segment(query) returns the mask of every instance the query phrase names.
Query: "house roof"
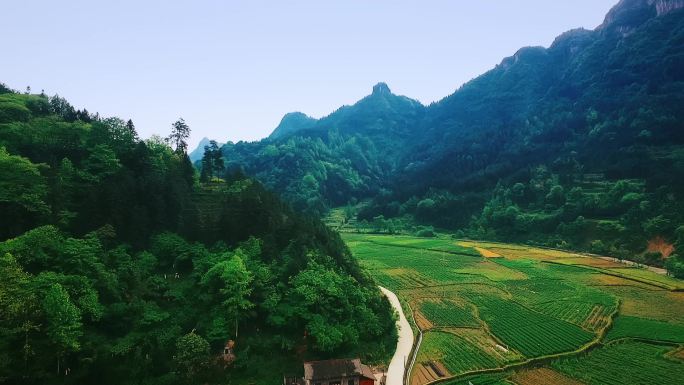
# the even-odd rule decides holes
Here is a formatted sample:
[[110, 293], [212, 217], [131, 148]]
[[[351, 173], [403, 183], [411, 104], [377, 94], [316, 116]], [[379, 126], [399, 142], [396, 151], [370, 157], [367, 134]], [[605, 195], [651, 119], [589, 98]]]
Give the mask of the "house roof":
[[304, 364], [305, 380], [321, 380], [338, 378], [343, 377], [359, 376], [375, 380], [375, 378], [369, 367], [361, 363], [360, 359], [356, 358], [357, 359], [341, 359], [318, 361], [305, 362]]

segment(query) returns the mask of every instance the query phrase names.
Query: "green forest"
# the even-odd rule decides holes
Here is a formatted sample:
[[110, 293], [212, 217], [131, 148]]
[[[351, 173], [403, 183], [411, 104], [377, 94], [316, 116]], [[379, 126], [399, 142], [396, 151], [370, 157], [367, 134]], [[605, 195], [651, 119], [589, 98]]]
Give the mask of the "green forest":
[[[0, 382], [14, 384], [98, 383], [115, 384], [231, 383], [276, 382], [288, 371], [300, 369], [300, 360], [360, 354], [368, 362], [381, 362], [392, 354], [396, 337], [392, 310], [367, 273], [361, 269], [340, 238], [315, 218], [298, 214], [258, 182], [239, 174], [207, 177], [207, 166], [201, 173], [192, 166], [186, 152], [190, 127], [181, 119], [171, 125], [169, 137], [139, 140], [133, 122], [75, 110], [63, 97], [16, 93], [3, 86], [0, 96], [0, 359]], [[223, 158], [218, 154], [205, 164], [220, 170]], [[234, 341], [232, 356], [223, 356], [227, 341]], [[254, 372], [254, 364], [264, 369]]]
[[278, 193], [296, 208], [321, 216], [343, 206], [347, 219], [363, 224], [372, 231], [414, 233], [430, 227], [450, 232], [457, 237], [515, 242], [593, 252], [669, 268], [676, 276], [684, 276], [682, 258], [670, 254], [675, 243], [684, 241], [684, 126], [684, 16], [680, 8], [659, 16], [651, 6], [635, 11], [637, 1], [617, 5], [596, 30], [576, 29], [560, 35], [549, 48], [524, 47], [490, 71], [460, 87], [454, 94], [427, 106], [406, 97], [393, 94], [385, 83], [377, 84], [370, 95], [317, 120], [298, 112], [286, 115], [270, 137], [257, 142], [229, 142], [222, 147], [227, 170], [244, 172]]

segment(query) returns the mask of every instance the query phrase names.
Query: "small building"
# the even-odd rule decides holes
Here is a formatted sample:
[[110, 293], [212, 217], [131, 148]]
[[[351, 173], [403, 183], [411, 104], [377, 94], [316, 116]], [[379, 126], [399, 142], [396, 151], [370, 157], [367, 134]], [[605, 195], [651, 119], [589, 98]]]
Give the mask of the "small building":
[[360, 359], [341, 359], [304, 362], [304, 377], [303, 385], [379, 385], [375, 375], [368, 366], [361, 363]]
[[221, 356], [224, 366], [224, 368], [229, 366], [230, 365], [234, 362], [236, 357], [234, 353], [235, 342], [232, 340], [228, 340], [225, 344]]

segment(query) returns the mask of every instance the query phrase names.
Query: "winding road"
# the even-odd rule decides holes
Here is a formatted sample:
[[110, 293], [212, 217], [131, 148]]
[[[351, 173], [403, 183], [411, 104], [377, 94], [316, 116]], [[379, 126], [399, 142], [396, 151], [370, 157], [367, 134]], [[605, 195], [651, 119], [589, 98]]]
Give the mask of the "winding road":
[[386, 385], [404, 385], [404, 381], [405, 365], [409, 362], [414, 339], [413, 333], [408, 321], [405, 316], [400, 302], [396, 294], [382, 287], [379, 288], [388, 299], [393, 307], [399, 315], [397, 322], [398, 336], [397, 348], [388, 368], [387, 372]]

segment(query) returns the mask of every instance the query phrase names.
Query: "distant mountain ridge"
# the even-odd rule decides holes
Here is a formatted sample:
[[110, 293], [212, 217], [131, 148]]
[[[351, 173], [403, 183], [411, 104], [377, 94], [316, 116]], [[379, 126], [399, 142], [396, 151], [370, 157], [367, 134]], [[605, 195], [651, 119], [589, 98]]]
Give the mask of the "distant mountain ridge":
[[300, 112], [293, 112], [285, 115], [282, 119], [280, 123], [270, 135], [269, 139], [278, 139], [313, 127], [318, 120]]
[[[386, 83], [381, 82], [372, 87], [372, 93], [350, 106], [343, 106], [330, 114], [320, 119], [314, 119], [300, 112], [289, 113], [284, 116], [281, 122], [268, 139], [281, 139], [293, 134], [301, 134], [305, 135], [309, 132], [333, 130], [343, 130], [340, 132], [350, 132], [358, 129], [369, 130], [382, 130], [386, 129], [406, 132], [411, 124], [415, 124], [422, 115], [424, 107], [419, 101], [403, 96], [393, 94]], [[386, 126], [388, 117], [401, 118], [395, 125]]]
[[[209, 145], [210, 143], [210, 139], [206, 137], [205, 137], [200, 140], [200, 141], [197, 147], [191, 152], [188, 155], [192, 163], [201, 160], [204, 154], [204, 147]], [[217, 142], [218, 146], [220, 147], [224, 145], [224, 143]]]
[[[655, 197], [659, 185], [675, 197], [684, 190], [677, 176], [684, 175], [684, 151], [679, 151], [684, 142], [684, 0], [623, 0], [610, 10], [602, 25], [593, 30], [577, 29], [562, 33], [550, 47], [525, 47], [440, 101], [425, 106], [407, 97], [394, 95], [384, 82], [375, 86], [372, 93], [351, 106], [344, 106], [322, 119], [286, 118], [270, 137], [259, 142], [229, 144], [223, 147], [229, 169], [238, 169], [257, 178], [292, 202], [297, 209], [325, 212], [328, 208], [371, 198], [372, 202], [359, 212], [359, 220], [413, 215], [420, 222], [453, 229], [493, 229], [490, 238], [538, 237], [540, 242], [557, 242], [550, 237], [580, 217], [593, 219], [586, 226], [617, 220], [623, 230], [602, 237], [616, 248], [639, 249], [646, 235], [624, 235], [643, 230], [638, 222], [628, 222], [628, 206], [592, 208], [591, 199], [603, 199], [610, 187], [622, 180], [644, 199], [642, 220], [669, 223], [655, 232], [670, 237], [678, 223], [684, 223], [684, 207], [671, 207]], [[583, 203], [572, 209], [563, 205], [572, 189]], [[554, 191], [563, 195], [554, 205], [543, 202], [554, 186]], [[498, 210], [515, 207], [508, 212], [510, 222], [500, 221]], [[598, 175], [602, 183], [581, 182], [585, 175]], [[526, 198], [518, 201], [510, 197], [513, 185], [519, 185], [517, 192]], [[549, 180], [539, 183], [537, 169], [543, 169]], [[589, 247], [587, 235], [577, 241], [578, 248]]]

